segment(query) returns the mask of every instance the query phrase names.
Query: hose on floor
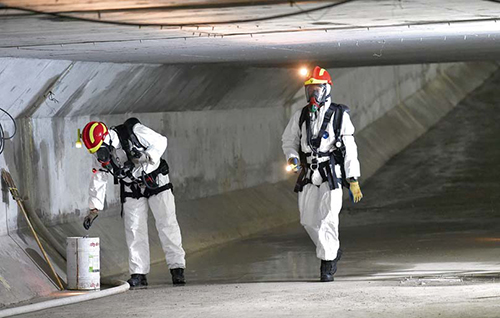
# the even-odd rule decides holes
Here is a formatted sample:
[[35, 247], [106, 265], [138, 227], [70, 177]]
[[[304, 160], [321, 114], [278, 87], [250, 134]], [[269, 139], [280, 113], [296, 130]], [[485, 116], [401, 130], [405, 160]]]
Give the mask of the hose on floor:
[[0, 111], [1, 111], [9, 116], [12, 121], [14, 126], [14, 131], [11, 135], [10, 137], [7, 137], [6, 138], [4, 129], [1, 123], [0, 124], [0, 154], [2, 154], [4, 150], [5, 142], [5, 141], [13, 138], [16, 134], [17, 130], [17, 126], [15, 121], [13, 117], [5, 110], [1, 108], [0, 107]]

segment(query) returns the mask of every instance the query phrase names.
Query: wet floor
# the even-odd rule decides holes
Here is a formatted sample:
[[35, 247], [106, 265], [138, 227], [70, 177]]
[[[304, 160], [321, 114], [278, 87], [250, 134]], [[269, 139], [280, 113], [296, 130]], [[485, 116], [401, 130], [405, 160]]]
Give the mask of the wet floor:
[[[500, 272], [500, 220], [482, 224], [449, 222], [443, 223], [366, 226], [345, 228], [341, 230], [343, 254], [336, 277], [336, 281], [356, 281], [385, 280], [404, 281], [413, 278], [450, 278], [454, 284], [453, 277], [491, 277], [496, 278]], [[188, 257], [188, 268], [186, 274], [189, 284], [206, 284], [301, 281], [308, 282], [318, 281], [320, 261], [316, 259], [314, 246], [300, 225], [294, 225], [237, 242], [214, 249], [200, 252]], [[164, 263], [153, 265], [149, 280], [154, 287], [168, 284], [170, 278]], [[488, 279], [476, 281], [491, 281]], [[464, 283], [472, 281], [466, 279]]]

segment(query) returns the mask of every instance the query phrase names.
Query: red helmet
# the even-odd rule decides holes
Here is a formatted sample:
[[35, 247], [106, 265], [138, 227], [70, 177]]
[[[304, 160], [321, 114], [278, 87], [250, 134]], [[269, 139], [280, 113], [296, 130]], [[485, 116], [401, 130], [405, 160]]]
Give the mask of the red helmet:
[[82, 139], [84, 144], [90, 153], [95, 153], [101, 146], [105, 138], [108, 134], [108, 129], [104, 123], [100, 122], [97, 122], [89, 122], [84, 128], [82, 134]]
[[313, 71], [308, 74], [307, 79], [304, 84], [305, 86], [315, 84], [328, 84], [332, 85], [332, 81], [330, 76], [328, 72], [324, 69], [318, 66], [316, 66], [313, 70]]

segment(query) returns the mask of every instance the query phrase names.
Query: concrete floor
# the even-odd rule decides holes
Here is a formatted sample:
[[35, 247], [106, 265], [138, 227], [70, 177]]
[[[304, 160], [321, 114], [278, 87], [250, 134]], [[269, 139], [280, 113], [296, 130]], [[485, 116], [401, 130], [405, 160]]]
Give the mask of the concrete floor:
[[455, 109], [438, 125], [387, 164], [363, 186], [365, 200], [357, 206], [348, 203], [343, 212], [344, 225], [341, 229], [342, 248], [345, 252], [334, 283], [318, 283], [319, 262], [315, 257], [313, 244], [298, 224], [188, 256], [188, 286], [172, 288], [165, 264], [154, 265], [150, 277], [151, 286], [146, 290], [137, 290], [99, 300], [33, 313], [25, 317], [167, 317], [256, 317], [330, 317], [334, 315], [342, 317], [497, 317], [500, 309], [500, 224], [499, 210], [500, 174], [497, 167], [500, 157], [500, 149], [497, 145], [500, 132], [498, 106], [500, 97], [495, 91], [500, 84], [500, 74], [496, 76]]
[[188, 284], [184, 287], [172, 287], [164, 264], [154, 265], [150, 278], [150, 287], [146, 290], [135, 290], [119, 295], [30, 314], [24, 317], [225, 317], [330, 317], [334, 314], [342, 317], [497, 317], [500, 309], [500, 251], [499, 222], [469, 224], [456, 221], [436, 224], [367, 226], [344, 228], [342, 232], [344, 256], [334, 283], [317, 283], [319, 263], [314, 256], [314, 249], [304, 231], [298, 226], [293, 226], [218, 248], [189, 256]]

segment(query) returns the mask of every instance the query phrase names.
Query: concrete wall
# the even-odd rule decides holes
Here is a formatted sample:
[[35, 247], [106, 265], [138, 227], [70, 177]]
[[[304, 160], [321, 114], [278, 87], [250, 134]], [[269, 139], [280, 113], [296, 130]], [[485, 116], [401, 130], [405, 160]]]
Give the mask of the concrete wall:
[[[247, 69], [195, 66], [191, 67], [86, 63], [58, 61], [0, 60], [0, 94], [7, 97], [1, 106], [20, 119], [20, 132], [14, 142], [8, 144], [3, 160], [28, 197], [31, 205], [47, 223], [67, 222], [70, 216], [79, 216], [79, 210], [87, 208], [86, 191], [92, 159], [85, 151], [75, 149], [76, 129], [81, 128], [90, 120], [102, 120], [112, 125], [121, 123], [133, 113], [145, 123], [169, 137], [168, 158], [175, 181], [177, 197], [183, 201], [254, 186], [262, 183], [283, 180], [285, 174], [276, 166], [281, 159], [281, 149], [276, 146], [286, 119], [282, 108], [299, 88], [300, 82], [290, 84], [291, 69]], [[108, 202], [111, 206], [117, 202], [117, 190], [110, 184]], [[8, 218], [12, 229], [16, 228], [15, 213]]]
[[362, 174], [364, 179], [369, 177], [389, 159], [395, 155], [427, 131], [469, 94], [484, 83], [499, 67], [499, 63], [455, 63], [449, 64], [414, 65], [363, 68], [351, 69], [344, 74], [338, 79], [339, 84], [334, 91], [335, 96], [346, 96], [337, 98], [341, 101], [346, 100], [351, 109], [353, 122], [357, 130], [356, 136], [362, 168]]
[[[102, 120], [111, 125], [120, 123], [132, 114], [154, 129], [169, 137], [167, 157], [171, 167], [185, 249], [190, 252], [235, 239], [266, 229], [296, 221], [298, 217], [292, 180], [283, 172], [284, 160], [281, 150], [281, 134], [292, 112], [304, 105], [302, 82], [293, 69], [253, 68], [228, 68], [213, 66], [169, 66], [0, 59], [0, 96], [7, 96], [0, 105], [17, 117], [20, 130], [14, 141], [7, 143], [5, 152], [0, 158], [0, 165], [9, 169], [15, 179], [29, 209], [36, 212], [58, 242], [60, 251], [67, 236], [98, 235], [102, 241], [102, 272], [104, 276], [126, 271], [127, 255], [119, 212], [118, 188], [109, 181], [106, 208], [88, 234], [81, 226], [82, 219], [87, 212], [87, 188], [91, 173], [91, 157], [85, 150], [73, 148], [77, 130], [90, 120]], [[492, 63], [456, 63], [450, 64], [392, 66], [330, 70], [335, 82], [333, 92], [334, 100], [351, 106], [353, 122], [356, 126], [363, 176], [368, 177], [387, 160], [425, 132], [470, 92], [479, 86], [499, 67]], [[19, 238], [20, 232], [26, 239], [25, 225], [14, 203], [2, 187], [3, 201], [0, 219], [0, 235], [8, 233], [21, 249], [37, 251], [30, 240]], [[152, 261], [161, 261], [163, 257], [151, 219]], [[20, 300], [33, 296], [32, 290], [27, 290], [15, 297]], [[8, 121], [1, 117], [2, 124], [8, 125]], [[48, 282], [45, 290], [54, 289]]]

